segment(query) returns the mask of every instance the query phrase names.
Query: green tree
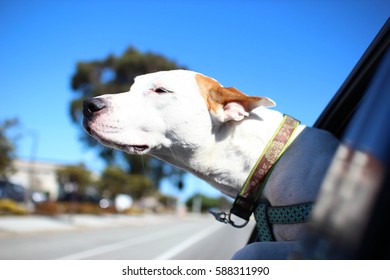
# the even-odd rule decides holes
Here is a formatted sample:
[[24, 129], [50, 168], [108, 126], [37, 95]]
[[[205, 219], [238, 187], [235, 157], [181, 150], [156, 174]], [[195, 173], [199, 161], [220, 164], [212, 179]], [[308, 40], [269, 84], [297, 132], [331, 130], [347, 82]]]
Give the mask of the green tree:
[[[78, 125], [82, 130], [82, 103], [86, 98], [109, 93], [116, 93], [128, 91], [136, 76], [151, 72], [184, 68], [179, 66], [174, 62], [161, 55], [148, 52], [143, 53], [130, 46], [122, 55], [118, 57], [110, 54], [106, 59], [78, 63], [74, 74], [72, 78], [71, 84], [76, 96], [71, 102], [70, 107], [70, 114], [73, 122]], [[161, 180], [168, 177], [176, 182], [180, 181], [183, 171], [168, 165], [156, 159], [146, 155], [141, 157], [127, 154], [103, 147], [90, 137], [83, 131], [81, 135], [81, 140], [89, 147], [96, 149], [102, 158], [110, 165], [116, 164], [119, 162], [126, 162], [125, 170], [129, 173], [135, 175], [142, 175], [147, 174], [158, 186]]]
[[195, 200], [200, 198], [201, 204], [201, 212], [207, 212], [208, 209], [211, 208], [227, 209], [231, 206], [231, 202], [229, 202], [226, 198], [222, 196], [217, 198], [212, 198], [201, 194], [197, 194], [189, 198], [186, 202], [186, 206], [191, 209]]
[[104, 170], [100, 179], [100, 186], [103, 193], [110, 198], [114, 198], [118, 194], [129, 194], [132, 198], [137, 200], [146, 195], [152, 193], [156, 191], [152, 181], [146, 177], [142, 175], [132, 174], [126, 173], [122, 168], [109, 166]]
[[18, 123], [17, 119], [11, 119], [3, 121], [0, 125], [0, 178], [6, 179], [8, 176], [15, 171], [12, 163], [15, 157], [15, 152], [16, 148], [13, 139], [10, 138], [8, 134], [10, 128], [14, 127]]
[[56, 171], [57, 179], [65, 193], [76, 193], [81, 196], [85, 194], [86, 188], [94, 184], [96, 180], [94, 180], [91, 172], [82, 164], [78, 165], [69, 165], [59, 169]]

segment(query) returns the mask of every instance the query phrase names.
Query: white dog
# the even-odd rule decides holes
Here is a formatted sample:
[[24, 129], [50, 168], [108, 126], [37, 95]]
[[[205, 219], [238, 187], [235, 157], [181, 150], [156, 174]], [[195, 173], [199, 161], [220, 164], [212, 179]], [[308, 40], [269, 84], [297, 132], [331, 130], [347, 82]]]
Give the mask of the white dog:
[[[172, 70], [138, 76], [128, 92], [117, 94], [109, 94], [89, 99], [84, 102], [84, 127], [89, 134], [104, 145], [133, 154], [143, 155], [147, 153], [169, 163], [192, 173], [206, 181], [224, 193], [234, 198], [240, 193], [257, 162], [283, 121], [283, 113], [265, 108], [274, 106], [275, 102], [268, 98], [248, 96], [234, 88], [225, 88], [213, 79], [195, 72], [183, 70]], [[299, 124], [288, 140], [289, 147], [280, 159], [275, 163], [257, 202], [273, 206], [286, 206], [315, 201], [316, 196], [338, 142], [330, 133]], [[276, 224], [271, 227], [274, 239], [278, 241], [298, 240], [303, 224]]]

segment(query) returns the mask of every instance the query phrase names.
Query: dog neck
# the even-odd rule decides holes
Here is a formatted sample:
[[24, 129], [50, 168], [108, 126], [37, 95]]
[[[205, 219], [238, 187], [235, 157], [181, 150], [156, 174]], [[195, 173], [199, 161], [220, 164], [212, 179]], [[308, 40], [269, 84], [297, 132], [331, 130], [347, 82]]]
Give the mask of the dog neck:
[[[247, 118], [239, 122], [227, 122], [213, 128], [213, 133], [209, 139], [203, 139], [203, 144], [189, 153], [182, 151], [176, 151], [174, 146], [169, 154], [156, 156], [169, 163], [192, 173], [198, 177], [204, 180], [228, 196], [234, 197], [238, 194], [254, 166], [283, 119], [283, 115], [279, 112], [261, 107], [259, 107], [251, 112]], [[294, 136], [294, 138], [302, 131], [303, 127], [300, 126]], [[186, 155], [179, 157], [174, 155]]]

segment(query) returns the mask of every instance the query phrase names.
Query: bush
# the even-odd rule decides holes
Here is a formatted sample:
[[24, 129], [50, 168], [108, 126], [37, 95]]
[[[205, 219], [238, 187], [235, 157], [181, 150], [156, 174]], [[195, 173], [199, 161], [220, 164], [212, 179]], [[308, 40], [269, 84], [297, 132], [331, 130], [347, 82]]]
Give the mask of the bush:
[[8, 199], [0, 199], [0, 215], [24, 215], [29, 214], [29, 211], [25, 208], [21, 206], [16, 202], [12, 200]]
[[105, 208], [105, 209], [101, 208], [97, 203], [89, 202], [77, 202], [79, 201], [71, 202], [64, 202], [46, 201], [36, 205], [35, 210], [35, 214], [46, 215], [69, 214], [108, 214], [117, 213], [114, 207]]
[[145, 213], [145, 210], [140, 208], [134, 207], [132, 207], [128, 209], [123, 212], [122, 213], [122, 214], [133, 215], [141, 215]]
[[46, 215], [55, 215], [60, 213], [59, 204], [54, 201], [46, 201], [41, 203], [40, 203], [35, 206], [35, 214]]

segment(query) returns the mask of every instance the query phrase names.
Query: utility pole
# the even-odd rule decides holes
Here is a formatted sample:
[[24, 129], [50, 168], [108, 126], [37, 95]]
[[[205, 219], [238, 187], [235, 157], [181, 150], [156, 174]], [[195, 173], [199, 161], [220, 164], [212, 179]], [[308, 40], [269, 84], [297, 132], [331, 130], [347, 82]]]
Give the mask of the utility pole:
[[31, 213], [34, 209], [34, 205], [31, 198], [31, 194], [34, 187], [34, 176], [36, 172], [35, 168], [35, 164], [38, 148], [39, 139], [39, 135], [36, 131], [32, 130], [28, 130], [28, 135], [31, 136], [32, 141], [31, 144], [30, 156], [29, 167], [29, 185], [25, 192], [25, 203], [27, 208]]

